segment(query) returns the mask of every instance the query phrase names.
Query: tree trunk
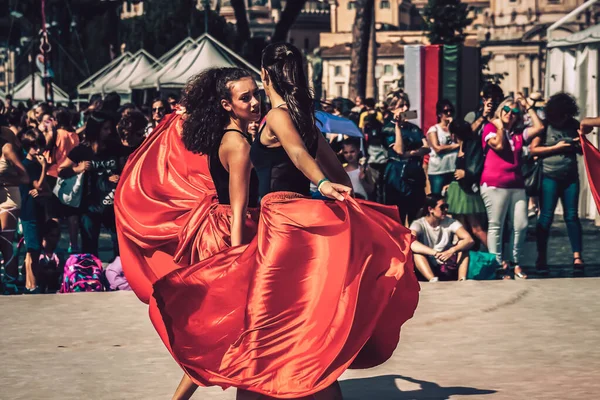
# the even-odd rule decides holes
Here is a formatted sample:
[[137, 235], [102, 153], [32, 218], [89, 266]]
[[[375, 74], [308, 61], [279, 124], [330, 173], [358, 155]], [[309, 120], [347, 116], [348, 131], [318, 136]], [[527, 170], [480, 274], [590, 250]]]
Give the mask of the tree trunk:
[[271, 38], [271, 43], [274, 43], [286, 41], [290, 29], [293, 24], [304, 7], [306, 0], [297, 0], [291, 1], [287, 0], [285, 8], [283, 11], [280, 19], [276, 25], [274, 32]]
[[237, 40], [237, 50], [240, 51], [245, 43], [248, 41], [251, 35], [249, 24], [247, 17], [245, 4], [245, 0], [231, 0], [231, 6], [234, 10], [234, 14], [236, 18]]
[[376, 33], [375, 23], [373, 14], [371, 19], [369, 39], [368, 56], [367, 76], [366, 83], [366, 96], [367, 98], [371, 97], [377, 100], [378, 93], [376, 71], [377, 50]]
[[370, 39], [371, 22], [374, 12], [374, 0], [356, 0], [356, 15], [352, 33], [351, 63], [350, 70], [350, 77], [349, 98], [354, 101], [357, 96], [365, 96], [367, 78], [368, 56], [369, 43]]

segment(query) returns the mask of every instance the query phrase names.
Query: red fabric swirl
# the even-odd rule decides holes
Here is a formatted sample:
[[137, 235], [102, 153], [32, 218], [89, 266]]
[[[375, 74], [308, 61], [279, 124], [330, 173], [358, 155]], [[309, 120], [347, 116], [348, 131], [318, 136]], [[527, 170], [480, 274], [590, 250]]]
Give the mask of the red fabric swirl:
[[152, 309], [153, 321], [176, 360], [199, 385], [233, 386], [279, 398], [296, 398], [313, 394], [327, 388], [349, 367], [364, 368], [379, 365], [390, 357], [397, 345], [402, 324], [412, 317], [417, 305], [419, 286], [414, 274], [410, 245], [412, 238], [410, 231], [400, 224], [397, 208], [349, 198], [343, 203], [308, 199], [287, 193], [272, 193], [263, 199], [257, 234], [250, 244], [229, 249], [195, 265], [174, 271], [155, 283], [154, 297], [161, 312]]
[[[134, 292], [143, 302], [148, 303], [152, 292], [152, 284], [158, 279], [181, 266], [196, 262], [229, 247], [230, 227], [230, 207], [218, 204], [206, 156], [192, 153], [186, 150], [181, 139], [181, 116], [173, 113], [166, 118], [130, 157], [122, 173], [115, 196], [115, 208], [121, 259], [125, 274]], [[249, 211], [245, 234], [246, 242], [250, 241], [256, 231], [257, 210]]]

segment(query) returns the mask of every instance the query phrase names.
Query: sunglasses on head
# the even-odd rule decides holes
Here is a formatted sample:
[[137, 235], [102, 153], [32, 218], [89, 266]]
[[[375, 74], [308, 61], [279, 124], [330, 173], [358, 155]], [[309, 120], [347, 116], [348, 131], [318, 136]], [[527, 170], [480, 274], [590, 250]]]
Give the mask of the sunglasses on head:
[[521, 110], [518, 108], [512, 108], [512, 109], [507, 105], [506, 104], [503, 108], [503, 111], [507, 113], [511, 112], [516, 115], [520, 114]]

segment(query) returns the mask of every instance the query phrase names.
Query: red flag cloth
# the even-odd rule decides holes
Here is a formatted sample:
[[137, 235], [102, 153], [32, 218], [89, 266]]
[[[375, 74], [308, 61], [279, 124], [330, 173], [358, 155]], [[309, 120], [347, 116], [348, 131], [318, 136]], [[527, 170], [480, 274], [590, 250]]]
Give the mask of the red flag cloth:
[[286, 192], [273, 192], [262, 198], [257, 235], [248, 245], [227, 249], [197, 264], [174, 271], [156, 282], [150, 309], [153, 322], [177, 362], [196, 383], [206, 386], [236, 387], [276, 398], [303, 398], [327, 388], [348, 368], [371, 368], [387, 361], [397, 347], [402, 324], [412, 317], [418, 303], [419, 293], [410, 246], [413, 239], [410, 231], [400, 224], [397, 208], [349, 198], [342, 202], [314, 200]]
[[[229, 206], [218, 204], [213, 182], [209, 170], [207, 157], [187, 151], [181, 139], [182, 120], [181, 115], [173, 113], [162, 122], [130, 157], [122, 173], [115, 196], [115, 209], [121, 259], [125, 275], [134, 292], [143, 302], [148, 303], [152, 293], [152, 285], [158, 279], [181, 266], [195, 263], [229, 247], [231, 210]], [[244, 241], [249, 243], [256, 231], [257, 210], [250, 210], [244, 233]]]
[[585, 162], [590, 189], [596, 204], [598, 210], [600, 211], [600, 152], [584, 135], [580, 135], [581, 146], [583, 151], [583, 157]]

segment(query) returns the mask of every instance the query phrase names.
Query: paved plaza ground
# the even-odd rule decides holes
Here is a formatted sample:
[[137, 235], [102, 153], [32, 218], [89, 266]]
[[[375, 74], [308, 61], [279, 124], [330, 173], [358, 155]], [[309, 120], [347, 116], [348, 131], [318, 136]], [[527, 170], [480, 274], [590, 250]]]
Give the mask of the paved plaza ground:
[[[340, 378], [345, 400], [443, 399], [596, 399], [600, 390], [600, 279], [594, 277], [569, 279], [571, 261], [564, 226], [556, 222], [551, 243], [554, 279], [531, 279], [527, 281], [476, 281], [422, 284], [421, 300], [415, 317], [405, 325], [399, 347], [391, 360], [375, 369], [348, 371]], [[108, 399], [169, 399], [182, 374], [156, 335], [147, 316], [147, 308], [130, 292], [0, 297], [0, 361], [0, 399]], [[586, 222], [584, 237], [589, 276], [600, 276], [600, 230]], [[236, 392], [213, 387], [200, 389], [194, 399], [234, 400]], [[530, 235], [527, 245], [525, 265], [534, 265], [535, 249]]]

